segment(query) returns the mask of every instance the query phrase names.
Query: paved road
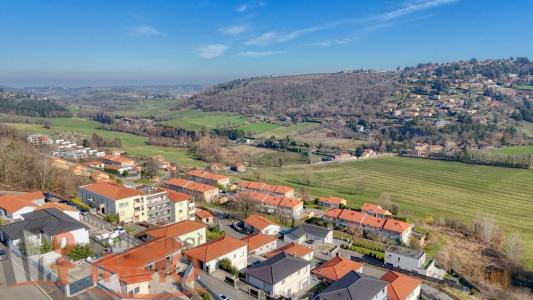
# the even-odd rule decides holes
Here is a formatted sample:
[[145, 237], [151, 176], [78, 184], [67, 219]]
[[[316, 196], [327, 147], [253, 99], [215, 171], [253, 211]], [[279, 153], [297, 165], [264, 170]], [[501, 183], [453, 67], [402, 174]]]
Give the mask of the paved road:
[[201, 272], [197, 281], [209, 291], [215, 299], [219, 299], [218, 295], [222, 294], [230, 298], [231, 300], [250, 299], [250, 296], [236, 288], [233, 287], [227, 283], [220, 280], [204, 272]]
[[231, 225], [233, 222], [232, 220], [228, 219], [220, 219], [218, 220], [221, 230], [223, 231], [227, 234], [238, 239], [240, 239], [246, 236], [246, 235], [237, 231], [231, 227]]

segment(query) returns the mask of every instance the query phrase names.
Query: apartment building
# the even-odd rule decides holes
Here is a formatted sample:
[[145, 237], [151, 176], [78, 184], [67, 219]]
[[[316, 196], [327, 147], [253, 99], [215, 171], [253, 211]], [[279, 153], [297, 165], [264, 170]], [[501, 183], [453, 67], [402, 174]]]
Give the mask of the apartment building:
[[163, 186], [171, 190], [187, 194], [193, 196], [195, 200], [210, 202], [218, 198], [219, 194], [219, 190], [214, 186], [209, 185], [195, 182], [183, 179], [173, 178], [163, 183]]
[[220, 186], [224, 188], [224, 189], [228, 187], [230, 183], [230, 178], [226, 176], [219, 174], [207, 172], [203, 170], [198, 169], [194, 169], [187, 172], [187, 176], [193, 181], [213, 186]]

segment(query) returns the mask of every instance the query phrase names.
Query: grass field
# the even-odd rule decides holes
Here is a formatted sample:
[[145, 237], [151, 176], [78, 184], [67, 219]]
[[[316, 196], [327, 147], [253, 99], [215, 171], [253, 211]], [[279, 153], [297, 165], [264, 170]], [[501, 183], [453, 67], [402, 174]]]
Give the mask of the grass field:
[[277, 138], [284, 138], [287, 136], [292, 136], [302, 134], [310, 131], [319, 127], [320, 127], [320, 123], [300, 123], [287, 126], [281, 126], [272, 130], [261, 133], [256, 136], [266, 138], [273, 136]]
[[489, 150], [490, 152], [504, 154], [510, 155], [523, 154], [532, 154], [533, 156], [533, 145], [526, 145], [524, 146], [513, 146], [496, 148]]
[[72, 133], [80, 136], [89, 137], [92, 133], [96, 133], [101, 136], [107, 139], [120, 138], [122, 143], [122, 149], [131, 155], [145, 157], [149, 157], [155, 155], [162, 155], [169, 160], [181, 165], [192, 166], [198, 166], [203, 164], [201, 161], [195, 160], [193, 154], [184, 149], [171, 148], [167, 147], [154, 146], [146, 144], [147, 138], [127, 133], [96, 129], [101, 124], [95, 121], [80, 119], [58, 118], [48, 119], [52, 125], [52, 129], [45, 129], [41, 124], [8, 123], [10, 126], [29, 133], [40, 133], [52, 135], [55, 133]]
[[392, 200], [399, 204], [401, 214], [409, 217], [410, 221], [432, 216], [448, 216], [469, 223], [478, 213], [489, 212], [505, 230], [518, 230], [525, 244], [525, 262], [529, 269], [533, 268], [533, 193], [533, 171], [526, 170], [503, 168], [430, 160], [394, 157], [394, 158], [312, 165], [314, 177], [310, 186], [306, 186], [303, 174], [306, 166], [288, 166], [281, 168], [267, 168], [264, 172], [264, 179], [269, 182], [292, 186], [298, 191], [304, 189], [314, 196], [336, 195], [346, 198], [351, 206], [358, 207], [365, 201], [377, 202], [381, 192], [390, 192]]

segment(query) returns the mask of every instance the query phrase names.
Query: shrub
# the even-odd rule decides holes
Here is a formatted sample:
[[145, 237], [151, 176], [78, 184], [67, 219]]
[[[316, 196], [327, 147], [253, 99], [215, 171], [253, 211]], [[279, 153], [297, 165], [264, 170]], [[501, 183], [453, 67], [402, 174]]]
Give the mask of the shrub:
[[89, 244], [86, 244], [82, 245], [77, 245], [73, 247], [68, 255], [68, 257], [75, 261], [87, 258], [93, 256], [93, 251]]
[[70, 202], [71, 202], [79, 207], [84, 209], [88, 211], [89, 209], [90, 211], [90, 206], [89, 206], [82, 201], [79, 197], [77, 197], [70, 200]]
[[228, 258], [225, 258], [219, 261], [219, 268], [225, 271], [234, 275], [235, 276], [239, 276], [239, 270], [235, 267], [233, 266], [231, 262]]
[[119, 223], [119, 218], [118, 214], [111, 214], [104, 216], [103, 220], [104, 219], [106, 221], [116, 225], [117, 224]]

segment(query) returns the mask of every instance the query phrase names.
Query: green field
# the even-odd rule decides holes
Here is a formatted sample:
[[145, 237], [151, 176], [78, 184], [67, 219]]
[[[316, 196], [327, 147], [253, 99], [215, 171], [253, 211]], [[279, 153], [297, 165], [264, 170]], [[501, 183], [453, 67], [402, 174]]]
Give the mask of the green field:
[[532, 154], [533, 156], [533, 145], [525, 145], [523, 146], [513, 146], [496, 148], [489, 150], [490, 152], [504, 154], [508, 155], [527, 154]]
[[281, 126], [272, 130], [267, 131], [257, 135], [259, 137], [268, 138], [274, 136], [277, 138], [284, 138], [287, 136], [292, 136], [302, 134], [308, 132], [312, 130], [320, 127], [320, 123], [299, 123], [288, 126]]
[[95, 121], [80, 119], [58, 118], [48, 119], [52, 125], [52, 129], [45, 129], [41, 124], [7, 123], [11, 126], [28, 133], [40, 133], [52, 135], [55, 133], [71, 133], [88, 138], [93, 132], [107, 139], [120, 138], [122, 143], [121, 148], [129, 154], [134, 156], [149, 157], [155, 155], [162, 155], [169, 160], [180, 165], [193, 166], [198, 166], [203, 164], [202, 162], [194, 159], [194, 155], [185, 149], [181, 149], [148, 145], [146, 144], [147, 138], [127, 133], [96, 129], [101, 124]]
[[263, 172], [266, 181], [295, 187], [298, 192], [304, 189], [314, 196], [336, 195], [346, 198], [351, 206], [358, 207], [365, 201], [377, 202], [381, 192], [389, 192], [393, 201], [399, 204], [401, 214], [409, 217], [411, 221], [431, 216], [448, 216], [469, 223], [478, 213], [487, 212], [493, 215], [497, 222], [506, 230], [518, 230], [525, 244], [526, 263], [529, 268], [533, 268], [533, 186], [533, 172], [528, 170], [503, 168], [421, 159], [395, 157], [372, 160], [312, 165], [314, 177], [310, 186], [306, 185], [303, 173], [307, 166], [288, 166], [281, 168], [268, 168]]

